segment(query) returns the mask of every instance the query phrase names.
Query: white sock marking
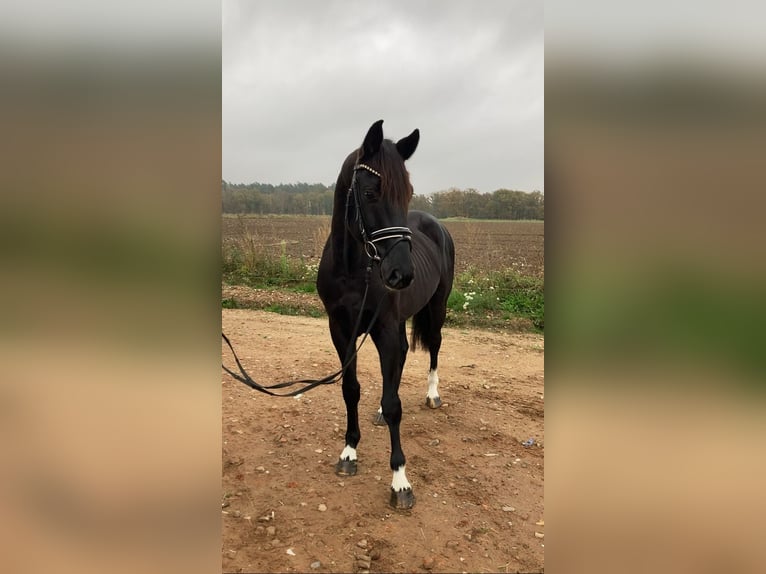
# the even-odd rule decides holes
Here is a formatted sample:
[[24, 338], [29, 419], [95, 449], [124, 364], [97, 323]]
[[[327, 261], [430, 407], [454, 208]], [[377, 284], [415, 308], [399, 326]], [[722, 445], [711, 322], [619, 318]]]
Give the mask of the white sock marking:
[[379, 415], [382, 415], [382, 406], [379, 406], [378, 411], [377, 411]]
[[340, 457], [341, 460], [357, 460], [356, 449], [346, 445], [341, 454]]
[[427, 397], [433, 399], [439, 397], [438, 388], [439, 379], [436, 368], [433, 370], [429, 371], [428, 380], [428, 386]]
[[392, 486], [393, 490], [397, 492], [408, 489], [411, 489], [411, 486], [409, 482], [406, 477], [405, 470], [406, 465], [403, 465], [393, 472]]

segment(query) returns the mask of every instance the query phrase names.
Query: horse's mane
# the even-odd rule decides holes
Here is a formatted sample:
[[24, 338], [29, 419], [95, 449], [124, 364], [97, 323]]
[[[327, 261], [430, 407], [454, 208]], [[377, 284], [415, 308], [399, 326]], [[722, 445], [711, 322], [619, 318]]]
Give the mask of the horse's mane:
[[[381, 197], [406, 210], [413, 195], [413, 188], [410, 181], [409, 174], [395, 144], [390, 140], [384, 139], [377, 154], [364, 162], [381, 174]], [[350, 185], [353, 168], [361, 154], [361, 147], [350, 154], [345, 161], [342, 168], [342, 189], [346, 190]]]

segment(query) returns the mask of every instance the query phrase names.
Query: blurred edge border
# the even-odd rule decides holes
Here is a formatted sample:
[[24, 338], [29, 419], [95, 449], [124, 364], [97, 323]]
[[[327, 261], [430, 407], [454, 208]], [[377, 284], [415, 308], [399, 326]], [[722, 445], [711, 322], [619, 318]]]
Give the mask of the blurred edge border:
[[0, 484], [3, 512], [0, 527], [8, 533], [0, 547], [2, 571], [113, 572], [208, 572], [220, 570], [220, 342], [221, 3], [137, 3], [111, 6], [89, 2], [3, 7], [0, 47], [2, 137], [0, 206], [2, 317], [0, 355], [0, 406], [4, 414], [0, 438], [7, 460]]
[[[0, 548], [4, 570], [210, 571], [220, 568], [220, 373], [219, 364], [220, 4], [208, 2], [183, 9], [201, 12], [170, 33], [156, 25], [152, 42], [119, 27], [107, 30], [126, 39], [121, 48], [99, 49], [101, 38], [69, 34], [70, 43], [29, 44], [6, 17], [0, 61], [4, 77], [1, 224], [3, 239], [2, 407], [6, 415], [0, 439], [10, 461], [2, 482], [4, 546]], [[548, 319], [548, 493], [547, 566], [555, 572], [763, 570], [758, 518], [766, 511], [760, 489], [764, 356], [760, 335], [764, 309], [762, 154], [764, 147], [764, 72], [758, 60], [739, 57], [720, 41], [685, 46], [669, 43], [646, 58], [614, 51], [608, 35], [596, 35], [596, 49], [578, 51], [577, 39], [567, 35], [566, 10], [561, 3], [548, 2], [546, 124]], [[173, 22], [180, 8], [138, 5], [128, 22]], [[576, 18], [616, 27], [625, 23], [602, 7], [578, 4]], [[649, 3], [633, 24], [667, 23], [663, 5]], [[746, 36], [735, 23], [718, 20], [734, 41]]]
[[766, 504], [759, 482], [766, 468], [761, 446], [766, 430], [763, 414], [766, 362], [761, 331], [766, 317], [763, 221], [762, 160], [766, 134], [766, 76], [762, 59], [763, 39], [752, 22], [762, 7], [712, 5], [701, 11], [686, 3], [603, 4], [546, 2], [546, 312], [546, 456], [546, 566], [550, 572], [698, 572], [718, 570], [764, 571], [766, 556], [755, 535]]

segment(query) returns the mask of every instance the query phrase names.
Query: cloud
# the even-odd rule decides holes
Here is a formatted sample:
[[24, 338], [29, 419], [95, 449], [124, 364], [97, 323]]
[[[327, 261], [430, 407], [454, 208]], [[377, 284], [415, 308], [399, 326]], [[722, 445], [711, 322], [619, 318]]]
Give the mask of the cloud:
[[344, 157], [359, 145], [369, 125], [382, 117], [386, 136], [396, 140], [419, 127], [422, 135], [421, 145], [409, 165], [417, 192], [426, 193], [453, 186], [491, 191], [500, 187], [543, 190], [543, 13], [540, 3], [487, 1], [476, 3], [456, 2], [362, 3], [345, 1], [313, 2], [292, 0], [276, 3], [223, 1], [223, 178], [235, 182], [333, 182]]

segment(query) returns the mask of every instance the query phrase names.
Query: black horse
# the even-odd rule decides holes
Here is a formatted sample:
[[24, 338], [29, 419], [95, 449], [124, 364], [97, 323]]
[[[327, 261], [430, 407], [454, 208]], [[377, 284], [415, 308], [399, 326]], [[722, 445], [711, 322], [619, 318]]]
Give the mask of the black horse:
[[454, 274], [454, 244], [448, 232], [434, 217], [422, 212], [407, 210], [413, 191], [404, 162], [413, 155], [419, 141], [419, 130], [395, 143], [383, 138], [381, 119], [370, 127], [361, 147], [350, 154], [344, 162], [336, 183], [331, 231], [323, 252], [318, 272], [317, 289], [328, 314], [331, 337], [342, 364], [351, 361], [343, 374], [342, 390], [347, 412], [345, 447], [335, 468], [338, 475], [354, 475], [357, 470], [357, 446], [360, 440], [358, 409], [360, 387], [356, 374], [355, 341], [373, 320], [370, 334], [379, 354], [383, 383], [382, 397], [378, 417], [388, 425], [391, 442], [390, 466], [393, 471], [390, 503], [397, 508], [411, 508], [416, 500], [405, 472], [405, 457], [401, 447], [399, 429], [402, 413], [398, 390], [409, 346], [405, 329], [405, 321], [412, 316], [412, 343], [431, 352], [426, 403], [430, 408], [439, 408], [437, 364], [442, 339], [441, 333]]

